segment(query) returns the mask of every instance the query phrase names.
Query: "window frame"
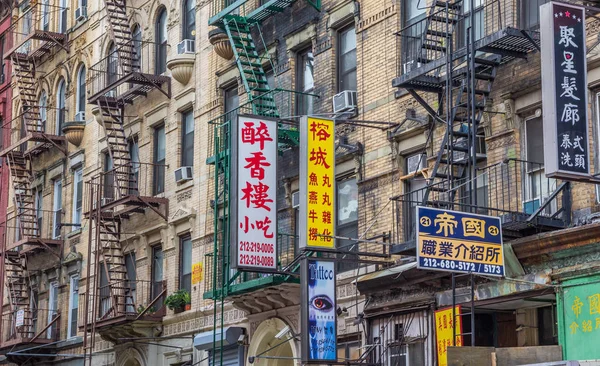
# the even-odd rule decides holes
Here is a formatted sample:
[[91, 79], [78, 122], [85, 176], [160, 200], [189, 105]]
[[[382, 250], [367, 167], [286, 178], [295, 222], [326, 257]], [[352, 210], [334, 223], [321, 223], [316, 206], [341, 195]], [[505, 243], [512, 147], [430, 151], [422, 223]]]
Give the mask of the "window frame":
[[337, 30], [337, 40], [336, 63], [336, 77], [337, 75], [336, 89], [338, 93], [347, 90], [354, 90], [342, 85], [343, 76], [345, 76], [353, 72], [355, 73], [356, 77], [355, 84], [356, 82], [356, 89], [358, 89], [357, 68], [357, 56], [355, 52], [354, 67], [350, 70], [348, 70], [344, 73], [342, 73], [342, 58], [349, 53], [342, 54], [342, 40], [344, 34], [353, 30], [355, 37], [355, 49], [357, 53], [358, 40], [356, 37], [356, 27], [355, 23], [351, 23]]
[[4, 34], [3, 34], [1, 35], [0, 36], [0, 85], [6, 83], [7, 79], [5, 72], [5, 67], [7, 63], [4, 60], [4, 50], [6, 42], [6, 38]]
[[56, 107], [57, 105], [56, 114], [56, 122], [55, 131], [57, 136], [63, 135], [62, 128], [66, 120], [66, 83], [64, 79], [65, 78], [61, 78], [57, 86], [56, 101]]
[[[53, 319], [53, 312], [59, 311], [58, 307], [59, 285], [58, 281], [54, 281], [49, 284], [48, 289], [48, 304], [47, 308], [48, 310], [48, 314], [46, 326], [50, 325]], [[53, 326], [48, 327], [47, 332], [47, 338], [52, 339], [52, 334], [56, 328], [58, 324], [54, 324]]]
[[86, 95], [86, 74], [87, 70], [84, 64], [81, 64], [78, 71], [77, 76], [77, 83], [76, 106], [76, 115], [83, 111], [84, 114], [84, 121], [85, 119]]
[[[196, 0], [182, 0], [182, 40], [190, 40], [195, 41], [196, 12]], [[189, 4], [193, 4], [192, 9], [188, 9]], [[193, 13], [193, 17], [189, 15]], [[194, 34], [190, 33], [194, 31]]]
[[155, 60], [155, 74], [160, 75], [166, 72], [167, 52], [168, 35], [167, 24], [167, 11], [164, 6], [159, 9], [155, 24], [155, 41], [156, 45]]
[[[75, 231], [81, 229], [82, 212], [83, 200], [83, 169], [84, 168], [80, 167], [73, 172], [73, 193], [72, 202], [72, 223], [74, 224], [71, 231]], [[80, 195], [81, 199], [77, 200]], [[79, 223], [79, 226], [74, 225]]]
[[43, 132], [46, 130], [48, 115], [47, 116], [48, 95], [47, 93], [43, 88], [40, 94], [39, 103], [40, 118], [42, 125], [37, 127], [41, 128], [41, 132]]
[[[181, 166], [188, 166], [193, 167], [194, 163], [194, 149], [195, 127], [195, 121], [194, 116], [193, 109], [191, 109], [181, 113], [181, 154], [180, 156]], [[192, 128], [190, 132], [188, 129], [187, 118], [191, 118], [191, 124]]]
[[133, 26], [131, 31], [132, 33], [133, 49], [138, 57], [136, 66], [134, 66], [134, 70], [141, 71], [142, 57], [142, 29], [140, 25], [136, 23]]
[[[299, 51], [296, 55], [296, 90], [302, 93], [313, 93], [315, 88], [314, 67], [315, 58], [312, 47], [312, 45]], [[296, 103], [296, 115], [309, 115], [314, 113], [314, 107], [312, 97], [302, 94], [297, 94]], [[306, 62], [310, 60], [312, 54], [312, 87], [307, 89], [305, 84], [306, 68]]]
[[[534, 30], [539, 29], [540, 25], [540, 18], [539, 7], [544, 4], [549, 2], [551, 0], [518, 0], [518, 20], [517, 22], [520, 29], [529, 30]], [[537, 18], [538, 22], [534, 24], [527, 24], [526, 15], [528, 15], [528, 9], [527, 5], [534, 1], [535, 1], [537, 5], [535, 8], [538, 12]]]
[[[159, 282], [162, 290], [162, 283], [164, 280], [164, 252], [162, 246], [162, 242], [151, 247], [152, 258], [151, 267], [151, 297], [152, 299], [156, 298], [161, 291], [158, 290]], [[160, 253], [161, 257], [160, 270], [162, 277], [160, 280], [156, 280], [157, 270], [157, 265], [156, 261], [157, 253]], [[163, 308], [163, 301], [156, 301], [157, 310]]]
[[[69, 281], [70, 284], [69, 289], [69, 300], [67, 332], [67, 339], [72, 338], [77, 336], [78, 317], [79, 301], [79, 275], [75, 274], [70, 276]], [[77, 310], [74, 315], [73, 310]], [[77, 307], [73, 306], [77, 303]], [[75, 323], [73, 328], [73, 322]]]
[[[192, 265], [193, 255], [192, 239], [190, 232], [180, 236], [179, 239], [179, 268], [178, 275], [179, 285], [179, 289], [186, 289], [191, 295], [192, 287], [192, 271], [193, 263]], [[185, 273], [184, 262], [184, 255], [189, 254], [189, 269], [189, 273]], [[186, 249], [190, 251], [187, 253]]]
[[[334, 217], [336, 234], [339, 235], [342, 230], [351, 229], [356, 229], [356, 237], [358, 237], [359, 223], [359, 210], [358, 179], [355, 175], [342, 175], [335, 178], [335, 213]], [[342, 184], [354, 180], [356, 189], [357, 199], [357, 216], [356, 220], [342, 224], [339, 223], [340, 217], [340, 210], [339, 187]], [[336, 247], [348, 252], [359, 251], [359, 243], [354, 243], [354, 246], [350, 245], [352, 243], [351, 239], [343, 248], [339, 239], [336, 239]], [[338, 262], [336, 266], [337, 272], [338, 274], [356, 269], [353, 263]]]
[[[166, 124], [162, 123], [154, 128], [153, 145], [153, 195], [161, 194], [165, 192], [165, 176], [166, 150], [166, 136], [165, 125]], [[160, 160], [158, 160], [159, 150], [159, 146], [160, 130], [162, 133], [164, 148], [163, 158]]]
[[59, 239], [61, 236], [62, 210], [62, 179], [55, 179], [53, 182], [53, 221], [52, 230], [53, 228], [52, 237], [54, 239]]

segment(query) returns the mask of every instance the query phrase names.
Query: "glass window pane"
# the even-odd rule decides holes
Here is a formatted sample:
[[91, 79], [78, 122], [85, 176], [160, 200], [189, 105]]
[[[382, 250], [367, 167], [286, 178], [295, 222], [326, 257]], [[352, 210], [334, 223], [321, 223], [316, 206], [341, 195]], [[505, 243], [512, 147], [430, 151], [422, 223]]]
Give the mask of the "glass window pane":
[[353, 27], [341, 33], [341, 46], [340, 50], [341, 54], [345, 54], [355, 49], [356, 49], [356, 37], [355, 28]]
[[403, 3], [404, 7], [403, 9], [405, 22], [408, 23], [412, 20], [426, 13], [427, 8], [423, 0], [404, 0]]
[[355, 178], [338, 183], [337, 194], [337, 199], [338, 213], [337, 217], [338, 225], [343, 225], [358, 220], [358, 190]]
[[535, 117], [537, 118], [530, 119], [526, 121], [527, 159], [530, 163], [531, 162], [542, 164], [544, 163], [544, 153], [542, 121], [542, 117]]

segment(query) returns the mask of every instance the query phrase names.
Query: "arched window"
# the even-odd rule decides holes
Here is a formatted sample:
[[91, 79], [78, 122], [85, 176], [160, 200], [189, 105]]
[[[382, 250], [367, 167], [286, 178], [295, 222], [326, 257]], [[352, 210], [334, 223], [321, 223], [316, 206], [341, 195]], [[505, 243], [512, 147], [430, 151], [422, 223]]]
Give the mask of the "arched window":
[[133, 26], [132, 33], [132, 37], [135, 55], [135, 70], [138, 71], [141, 69], [142, 55], [141, 50], [142, 52], [142, 34], [141, 27], [137, 24]]
[[40, 125], [38, 125], [38, 130], [42, 132], [45, 131], [45, 127], [47, 122], [47, 94], [45, 90], [42, 90], [39, 101], [40, 121]]
[[183, 0], [183, 9], [182, 7], [183, 12], [182, 17], [183, 15], [182, 27], [183, 25], [182, 34], [182, 39], [186, 39], [195, 40], [195, 17], [196, 0]]
[[157, 19], [155, 32], [156, 38], [156, 45], [157, 49], [155, 63], [155, 72], [158, 76], [166, 71], [167, 47], [167, 13], [165, 8], [162, 8], [159, 13]]
[[117, 81], [118, 61], [118, 57], [116, 48], [115, 44], [111, 42], [108, 48], [108, 52], [107, 75], [107, 86]]
[[56, 96], [56, 104], [57, 108], [56, 119], [56, 135], [62, 135], [62, 127], [65, 121], [65, 111], [66, 99], [65, 94], [66, 90], [65, 83], [64, 79], [61, 79], [58, 85]]
[[85, 121], [86, 92], [86, 69], [84, 65], [81, 65], [77, 75], [77, 83], [76, 116], [76, 120], [81, 121]]

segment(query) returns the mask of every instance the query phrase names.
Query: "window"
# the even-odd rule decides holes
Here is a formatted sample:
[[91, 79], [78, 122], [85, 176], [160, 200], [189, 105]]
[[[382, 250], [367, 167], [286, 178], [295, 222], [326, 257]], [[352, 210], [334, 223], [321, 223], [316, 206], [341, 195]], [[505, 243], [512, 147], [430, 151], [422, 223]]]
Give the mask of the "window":
[[153, 188], [153, 194], [156, 195], [164, 192], [165, 174], [165, 160], [166, 156], [165, 135], [165, 128], [163, 124], [159, 127], [155, 128], [154, 135], [154, 161], [153, 172], [154, 181]]
[[540, 6], [548, 2], [550, 0], [520, 0], [520, 28], [527, 30], [532, 29], [539, 28], [540, 16], [540, 11], [539, 13]]
[[65, 115], [66, 99], [65, 94], [66, 90], [65, 85], [65, 81], [61, 79], [58, 85], [57, 92], [57, 98], [56, 103], [57, 107], [56, 116], [56, 126], [55, 135], [62, 135], [62, 127], [65, 122]]
[[[544, 150], [543, 127], [541, 113], [540, 116], [529, 118], [525, 120], [525, 135], [526, 149], [525, 149], [527, 164], [526, 163], [527, 178], [525, 182], [524, 206], [523, 209], [526, 214], [531, 214], [536, 211], [547, 196], [556, 188], [556, 180], [545, 177], [544, 166]], [[552, 210], [551, 206], [556, 205], [556, 200], [550, 205], [548, 213]]]
[[0, 84], [2, 84], [6, 81], [5, 68], [4, 54], [5, 38], [4, 36], [0, 36]]
[[[152, 247], [152, 264], [151, 269], [152, 283], [151, 294], [152, 299], [154, 299], [162, 292], [163, 288], [163, 254], [162, 247], [160, 245]], [[157, 310], [162, 308], [163, 301], [159, 299], [156, 303]]]
[[360, 338], [356, 340], [343, 342], [338, 342], [337, 347], [337, 356], [338, 360], [346, 360], [351, 362], [360, 360], [361, 352], [360, 346], [361, 346]]
[[138, 141], [137, 137], [134, 137], [128, 141], [129, 146], [128, 147], [129, 152], [131, 160], [132, 180], [130, 183], [130, 194], [133, 195], [137, 194], [138, 192], [139, 171], [140, 167], [139, 150]]
[[402, 72], [405, 74], [418, 67], [417, 57], [420, 53], [421, 49], [421, 38], [423, 29], [426, 25], [416, 25], [424, 20], [426, 16], [426, 12], [427, 8], [422, 0], [407, 0], [402, 2], [402, 24], [405, 30], [402, 33]]
[[36, 220], [36, 227], [34, 228], [36, 235], [41, 235], [40, 231], [42, 227], [43, 212], [42, 209], [43, 198], [42, 193], [42, 187], [37, 187], [34, 191], [34, 200]]
[[50, 4], [50, 0], [43, 0], [42, 3], [42, 18], [43, 30], [48, 32], [49, 28], [49, 22]]
[[104, 173], [103, 201], [102, 203], [103, 205], [112, 201], [115, 197], [115, 183], [114, 185], [115, 180], [114, 167], [113, 161], [109, 153], [110, 152], [105, 152], [104, 155], [103, 169]]
[[76, 120], [81, 121], [85, 120], [86, 93], [86, 68], [82, 64], [77, 75], [77, 88], [76, 111]]
[[196, 15], [195, 17], [196, 7], [195, 0], [183, 0], [183, 12], [182, 17], [183, 15], [182, 27], [183, 25], [182, 34], [182, 39], [186, 39], [195, 40], [195, 21]]
[[403, 202], [403, 214], [404, 240], [411, 240], [415, 238], [415, 219], [416, 211], [415, 207], [422, 202], [427, 184], [426, 180], [422, 175], [417, 173], [426, 167], [426, 155], [422, 153], [418, 153], [410, 156], [407, 156], [405, 160], [406, 164], [405, 173], [415, 175], [405, 181], [405, 192], [408, 192], [408, 200]]
[[236, 85], [224, 90], [224, 109], [226, 113], [232, 112], [228, 117], [228, 121], [234, 121], [237, 116], [237, 111], [232, 111], [239, 107], [239, 98], [237, 89], [237, 85]]
[[338, 37], [338, 43], [339, 47], [338, 56], [338, 91], [350, 90], [357, 91], [357, 78], [356, 39], [355, 27], [353, 25], [340, 31]]
[[60, 0], [60, 6], [59, 13], [60, 11], [59, 18], [59, 33], [63, 33], [63, 34], [67, 32], [67, 11], [68, 9], [67, 4], [67, 0]]
[[104, 263], [100, 263], [98, 270], [100, 274], [99, 277], [99, 297], [100, 297], [98, 318], [102, 318], [106, 314], [107, 314], [110, 309], [111, 305], [111, 298], [110, 289], [108, 285], [107, 271], [104, 268]]
[[539, 345], [558, 345], [558, 338], [556, 314], [556, 309], [555, 305], [537, 308]]
[[75, 337], [77, 334], [78, 308], [79, 306], [79, 276], [75, 275], [70, 277], [70, 290], [69, 303], [68, 337]]
[[62, 208], [62, 180], [58, 179], [53, 182], [53, 215], [53, 224], [52, 226], [53, 230], [53, 234], [52, 239], [58, 239], [61, 235], [61, 230]]
[[[54, 319], [57, 313], [58, 309], [58, 282], [53, 282], [49, 285], [48, 304], [48, 314], [47, 325], [50, 325]], [[47, 333], [47, 338], [51, 339], [57, 330], [58, 324], [54, 323], [51, 327], [48, 328]]]
[[42, 90], [40, 97], [39, 103], [40, 107], [39, 109], [40, 111], [41, 126], [38, 126], [38, 130], [42, 132], [46, 130], [47, 118], [47, 94], [45, 90]]
[[192, 265], [192, 243], [190, 234], [180, 238], [180, 252], [179, 275], [179, 288], [187, 290], [191, 295], [191, 287]]
[[166, 71], [167, 47], [167, 13], [165, 8], [162, 8], [160, 11], [157, 19], [155, 32], [156, 38], [156, 45], [157, 49], [156, 51], [155, 68], [155, 72], [158, 76]]
[[[358, 191], [356, 178], [349, 179], [337, 182], [337, 198], [336, 202], [337, 208], [337, 235], [345, 237], [358, 238]], [[358, 251], [358, 243], [351, 240], [337, 240], [337, 248], [344, 251]], [[341, 272], [357, 268], [355, 264], [348, 262], [338, 262], [338, 272]]]
[[[475, 37], [474, 36], [475, 41], [480, 39], [486, 34], [484, 19], [484, 0], [474, 0], [475, 15], [474, 13], [475, 24], [473, 28]], [[458, 25], [459, 31], [462, 37], [458, 39], [458, 48], [467, 46], [467, 34], [470, 27], [471, 19], [470, 13], [471, 13], [470, 5], [471, 5], [470, 1], [466, 1], [462, 8], [464, 21]]]
[[[297, 77], [296, 82], [298, 91], [304, 93], [313, 93], [314, 89], [314, 57], [311, 48], [298, 53], [297, 66]], [[307, 95], [297, 94], [297, 115], [308, 115], [313, 114], [313, 98]]]
[[127, 281], [125, 292], [127, 305], [127, 312], [131, 313], [135, 313], [136, 309], [134, 308], [136, 301], [137, 275], [136, 277], [136, 257], [134, 252], [130, 252], [125, 255], [125, 262]]
[[137, 23], [133, 28], [132, 33], [133, 49], [135, 53], [135, 62], [134, 60], [135, 65], [134, 70], [141, 71], [142, 52], [141, 54], [142, 48], [142, 33], [141, 28]]
[[181, 166], [193, 166], [194, 148], [194, 121], [193, 110], [191, 110], [186, 112], [182, 113], [182, 135], [181, 162]]
[[265, 72], [267, 82], [267, 86], [268, 84], [270, 90], [272, 90], [276, 88], [275, 78], [275, 74], [273, 70], [274, 69], [266, 69]]
[[82, 208], [83, 178], [83, 170], [84, 169], [80, 168], [74, 172], [73, 179], [73, 200], [72, 223], [72, 231], [80, 229], [81, 220], [82, 216]]
[[32, 321], [32, 333], [37, 334], [38, 312], [39, 297], [39, 293], [37, 289], [32, 288], [30, 294], [30, 306]]
[[107, 86], [112, 84], [116, 82], [118, 77], [118, 56], [116, 46], [114, 43], [111, 43], [108, 48], [108, 52], [107, 75]]

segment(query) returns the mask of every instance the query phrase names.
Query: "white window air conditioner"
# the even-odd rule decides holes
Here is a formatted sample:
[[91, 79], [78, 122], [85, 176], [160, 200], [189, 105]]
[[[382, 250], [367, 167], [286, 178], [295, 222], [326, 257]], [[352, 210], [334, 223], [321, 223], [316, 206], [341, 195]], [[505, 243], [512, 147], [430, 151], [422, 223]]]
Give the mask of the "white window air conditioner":
[[178, 44], [177, 48], [178, 54], [191, 54], [195, 53], [195, 41], [191, 39], [185, 39]]
[[345, 90], [333, 96], [333, 112], [336, 113], [351, 112], [357, 110], [357, 92], [355, 91]]
[[192, 179], [193, 178], [192, 173], [192, 167], [190, 166], [184, 166], [175, 170], [175, 181], [178, 183], [184, 182]]
[[77, 21], [79, 21], [84, 20], [87, 16], [87, 7], [85, 6], [80, 6], [82, 7], [78, 7], [75, 12], [75, 17]]
[[403, 74], [407, 74], [416, 69], [420, 67], [421, 67], [421, 63], [414, 60], [410, 61], [409, 61], [402, 64], [403, 70]]
[[424, 154], [416, 154], [418, 155], [414, 155], [407, 158], [407, 168], [408, 172], [406, 173], [411, 174], [417, 172], [424, 169], [426, 166], [426, 155]]
[[77, 112], [75, 116], [75, 120], [78, 121], [85, 121], [85, 112], [83, 111], [79, 111], [81, 112]]
[[299, 191], [297, 191], [292, 193], [292, 204], [293, 208], [297, 208], [300, 206], [300, 202]]

